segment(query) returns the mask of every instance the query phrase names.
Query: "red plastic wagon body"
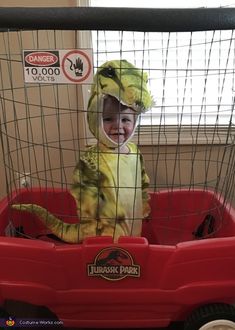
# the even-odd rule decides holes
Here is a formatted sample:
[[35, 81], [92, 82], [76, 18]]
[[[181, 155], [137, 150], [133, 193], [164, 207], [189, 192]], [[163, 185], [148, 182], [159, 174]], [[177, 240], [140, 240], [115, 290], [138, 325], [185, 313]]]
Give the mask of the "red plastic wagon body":
[[[172, 322], [185, 320], [195, 310], [202, 306], [218, 304], [231, 305], [235, 303], [235, 212], [229, 204], [225, 205], [220, 197], [213, 192], [202, 190], [174, 190], [151, 194], [152, 215], [149, 221], [144, 222], [142, 237], [121, 237], [118, 243], [114, 244], [111, 237], [95, 237], [87, 239], [83, 244], [66, 244], [53, 238], [37, 217], [26, 213], [9, 210], [9, 200], [4, 198], [0, 204], [0, 261], [1, 265], [0, 276], [0, 300], [2, 305], [9, 300], [16, 300], [33, 304], [47, 306], [66, 326], [107, 328], [118, 327], [166, 327]], [[75, 204], [68, 192], [60, 189], [34, 189], [29, 191], [22, 190], [15, 194], [10, 202], [36, 202], [45, 207], [65, 221], [72, 222], [76, 220]], [[21, 227], [26, 235], [40, 239], [29, 239], [21, 237], [6, 237], [9, 226], [9, 219], [15, 228]], [[199, 226], [208, 215], [213, 219], [213, 228], [209, 234], [209, 224], [203, 228]], [[201, 236], [197, 237], [198, 229], [201, 229]]]

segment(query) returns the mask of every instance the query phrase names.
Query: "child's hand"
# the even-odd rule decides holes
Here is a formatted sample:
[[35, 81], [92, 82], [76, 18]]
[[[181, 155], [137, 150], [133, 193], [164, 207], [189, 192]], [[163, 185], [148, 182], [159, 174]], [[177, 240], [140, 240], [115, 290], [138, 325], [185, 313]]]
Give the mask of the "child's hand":
[[152, 220], [152, 217], [150, 213], [147, 217], [143, 218], [143, 221], [148, 222]]

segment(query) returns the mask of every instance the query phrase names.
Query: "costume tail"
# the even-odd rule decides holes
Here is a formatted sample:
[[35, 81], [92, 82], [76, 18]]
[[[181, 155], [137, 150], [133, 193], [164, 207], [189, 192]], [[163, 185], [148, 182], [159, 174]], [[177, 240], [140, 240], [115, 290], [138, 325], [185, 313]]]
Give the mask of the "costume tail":
[[57, 218], [46, 209], [36, 204], [13, 204], [11, 207], [16, 210], [29, 212], [30, 213], [38, 216], [43, 223], [50, 229], [53, 234], [65, 242], [70, 243], [78, 243], [82, 241], [83, 237], [79, 238], [79, 224], [72, 224], [66, 223]]
[[109, 220], [107, 216], [105, 219], [100, 219], [99, 224], [97, 224], [97, 219], [84, 219], [80, 222], [75, 224], [66, 223], [56, 217], [52, 214], [46, 209], [36, 204], [13, 204], [11, 207], [16, 210], [21, 211], [25, 211], [35, 215], [39, 217], [42, 222], [50, 229], [53, 234], [62, 240], [67, 243], [79, 243], [83, 241], [86, 237], [103, 236], [110, 236], [114, 237], [114, 241], [116, 242], [120, 236], [125, 236], [127, 232], [123, 227], [124, 223], [115, 223], [114, 219]]

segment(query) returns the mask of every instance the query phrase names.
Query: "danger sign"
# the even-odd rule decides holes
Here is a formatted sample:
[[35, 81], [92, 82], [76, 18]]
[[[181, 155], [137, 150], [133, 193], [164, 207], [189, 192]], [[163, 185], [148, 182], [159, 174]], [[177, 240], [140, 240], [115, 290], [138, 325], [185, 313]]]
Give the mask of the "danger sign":
[[93, 78], [93, 72], [92, 49], [73, 49], [71, 50], [30, 50], [24, 51], [24, 72], [25, 82], [32, 83], [53, 83], [57, 84], [64, 83], [74, 84], [91, 83]]

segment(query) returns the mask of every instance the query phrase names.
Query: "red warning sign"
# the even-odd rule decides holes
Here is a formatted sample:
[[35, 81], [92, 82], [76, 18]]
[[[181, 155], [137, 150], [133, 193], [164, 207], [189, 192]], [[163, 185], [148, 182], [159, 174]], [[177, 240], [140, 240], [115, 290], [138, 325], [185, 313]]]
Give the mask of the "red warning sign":
[[42, 84], [46, 83], [61, 84], [88, 84], [92, 83], [93, 77], [93, 58], [92, 49], [68, 49], [58, 50], [53, 49], [53, 50], [23, 50], [24, 66], [24, 72], [25, 82], [30, 83], [37, 83]]
[[92, 81], [92, 55], [87, 52], [87, 49], [86, 51], [80, 50], [71, 50], [64, 54], [64, 56], [61, 63], [62, 70], [65, 77], [70, 81], [74, 83], [88, 82], [86, 83], [88, 83]]

